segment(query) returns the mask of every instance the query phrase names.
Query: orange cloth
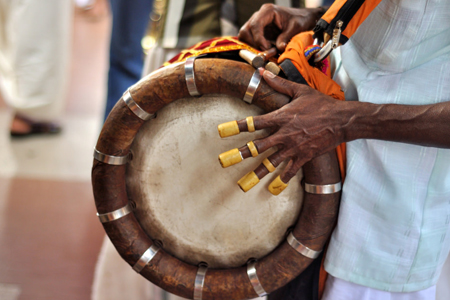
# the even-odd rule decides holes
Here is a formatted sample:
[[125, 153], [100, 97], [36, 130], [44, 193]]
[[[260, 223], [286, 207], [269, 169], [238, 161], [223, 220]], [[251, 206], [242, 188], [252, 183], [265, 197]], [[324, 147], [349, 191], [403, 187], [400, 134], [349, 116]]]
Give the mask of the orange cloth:
[[[342, 34], [348, 38], [349, 38], [355, 33], [359, 26], [367, 17], [372, 11], [382, 0], [372, 0], [370, 1], [365, 1], [358, 10], [351, 18]], [[340, 11], [342, 7], [346, 4], [347, 0], [335, 0], [328, 10], [321, 18], [329, 24], [332, 22]]]
[[[297, 35], [289, 42], [284, 53], [280, 57], [278, 61], [279, 64], [286, 59], [290, 59], [304, 78], [309, 86], [317, 90], [338, 100], [345, 100], [344, 92], [342, 91], [340, 86], [330, 78], [329, 69], [325, 75], [319, 68], [312, 67], [306, 59], [304, 53], [304, 49], [313, 43], [313, 32], [305, 32]], [[340, 167], [342, 182], [345, 177], [346, 154], [345, 156], [345, 144], [340, 144], [336, 150]]]

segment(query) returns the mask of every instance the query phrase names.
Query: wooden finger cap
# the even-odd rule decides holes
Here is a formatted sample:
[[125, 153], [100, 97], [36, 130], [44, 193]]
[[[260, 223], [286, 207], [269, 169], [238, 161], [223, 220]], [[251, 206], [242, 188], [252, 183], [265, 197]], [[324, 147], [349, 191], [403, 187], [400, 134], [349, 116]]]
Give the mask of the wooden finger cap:
[[273, 194], [274, 195], [279, 195], [288, 185], [281, 180], [280, 176], [279, 175], [276, 179], [271, 182], [268, 188], [269, 192]]
[[220, 124], [219, 126], [218, 124], [218, 131], [221, 138], [223, 138], [239, 134], [240, 132], [237, 121], [231, 121], [229, 122]]
[[243, 191], [246, 192], [252, 188], [257, 184], [258, 184], [260, 180], [259, 179], [254, 171], [251, 171], [243, 177], [238, 181], [238, 184]]
[[247, 145], [251, 153], [252, 157], [255, 157], [259, 155], [258, 151], [254, 143], [252, 142], [254, 141], [251, 141], [247, 143]]
[[255, 130], [254, 122], [253, 117], [254, 116], [249, 116], [251, 117], [247, 117], [246, 119], [248, 130], [248, 132], [254, 132]]
[[230, 150], [219, 155], [219, 160], [223, 168], [225, 168], [238, 163], [242, 161], [243, 160], [242, 156], [240, 152], [237, 148]]
[[275, 63], [271, 62], [268, 62], [265, 67], [266, 70], [274, 74], [274, 75], [278, 76], [281, 70], [279, 66], [278, 67]]
[[262, 163], [263, 163], [263, 164], [271, 174], [276, 169], [274, 165], [266, 158], [267, 159], [264, 159]]

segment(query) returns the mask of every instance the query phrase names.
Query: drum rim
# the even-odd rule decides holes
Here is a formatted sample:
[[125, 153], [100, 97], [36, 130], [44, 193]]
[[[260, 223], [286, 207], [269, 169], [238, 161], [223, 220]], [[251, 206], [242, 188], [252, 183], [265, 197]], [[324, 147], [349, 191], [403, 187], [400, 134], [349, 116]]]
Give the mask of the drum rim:
[[[248, 270], [246, 266], [227, 269], [209, 269], [205, 271], [197, 266], [190, 265], [170, 255], [149, 239], [143, 230], [132, 212], [121, 213], [130, 202], [127, 196], [125, 181], [126, 164], [134, 138], [141, 126], [147, 121], [134, 112], [125, 101], [119, 101], [106, 121], [97, 141], [96, 151], [107, 156], [122, 157], [121, 164], [108, 164], [107, 160], [94, 160], [92, 171], [92, 181], [95, 201], [98, 213], [106, 222], [102, 223], [107, 234], [121, 256], [139, 273], [158, 286], [182, 297], [198, 299], [198, 270], [202, 270], [202, 299], [240, 299], [253, 298], [265, 293], [269, 293], [283, 286], [293, 279], [311, 263], [312, 259], [300, 254], [286, 241], [263, 259], [250, 265], [256, 269]], [[129, 104], [130, 98], [135, 102], [134, 109], [137, 107], [152, 116], [166, 104], [190, 96], [184, 80], [184, 64], [174, 64], [151, 74], [129, 89], [130, 93], [123, 96]], [[294, 237], [311, 249], [321, 250], [328, 239], [334, 226], [337, 215], [340, 193], [328, 194], [305, 194], [303, 208], [293, 232]], [[198, 90], [204, 94], [223, 94], [243, 98], [249, 81], [255, 70], [249, 65], [234, 61], [219, 59], [203, 59], [196, 62], [195, 67]], [[335, 152], [332, 151], [313, 160], [304, 166], [304, 178], [309, 183], [317, 185], [332, 184], [340, 180], [339, 169]], [[255, 94], [253, 103], [267, 111], [277, 109], [290, 101], [286, 96], [275, 92], [262, 81]], [[320, 217], [311, 221], [312, 216]], [[239, 79], [236, 74], [241, 74]]]

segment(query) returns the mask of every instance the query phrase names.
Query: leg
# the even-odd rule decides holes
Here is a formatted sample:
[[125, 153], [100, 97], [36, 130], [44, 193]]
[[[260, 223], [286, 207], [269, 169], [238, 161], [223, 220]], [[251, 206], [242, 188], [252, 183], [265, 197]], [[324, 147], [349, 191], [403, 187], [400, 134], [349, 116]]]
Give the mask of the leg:
[[139, 80], [142, 72], [144, 55], [141, 45], [141, 40], [145, 33], [149, 19], [149, 17], [152, 7], [152, 0], [111, 0], [111, 8], [113, 16], [113, 21], [110, 48], [110, 67], [108, 77], [108, 86], [107, 99], [105, 113], [105, 119], [115, 104], [126, 90], [130, 86]]

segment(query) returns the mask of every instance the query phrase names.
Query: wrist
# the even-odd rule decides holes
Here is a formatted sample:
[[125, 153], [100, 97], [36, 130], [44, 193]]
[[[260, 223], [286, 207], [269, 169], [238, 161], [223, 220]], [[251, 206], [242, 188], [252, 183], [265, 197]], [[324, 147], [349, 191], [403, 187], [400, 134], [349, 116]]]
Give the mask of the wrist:
[[369, 116], [373, 115], [374, 111], [376, 111], [375, 104], [368, 103], [364, 103], [357, 101], [344, 101], [339, 115], [341, 119], [341, 130], [344, 142], [348, 142], [359, 139], [364, 138], [370, 138], [371, 134], [370, 131], [372, 127], [369, 120]]

